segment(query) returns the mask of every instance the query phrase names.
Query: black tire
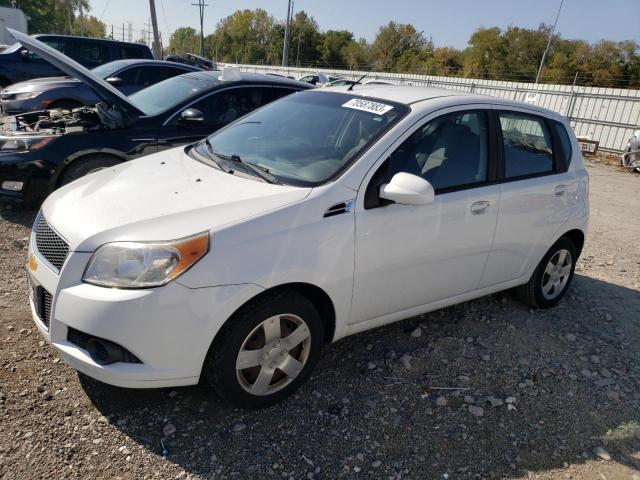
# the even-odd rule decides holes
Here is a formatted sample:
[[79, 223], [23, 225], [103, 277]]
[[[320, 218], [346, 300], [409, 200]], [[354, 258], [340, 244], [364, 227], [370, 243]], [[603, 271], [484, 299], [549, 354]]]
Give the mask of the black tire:
[[[211, 345], [204, 364], [202, 373], [207, 382], [223, 400], [237, 407], [248, 409], [256, 409], [266, 407], [281, 401], [295, 392], [310, 375], [320, 356], [324, 341], [324, 330], [321, 318], [316, 308], [306, 297], [292, 290], [283, 290], [263, 295], [243, 307], [231, 317]], [[243, 386], [236, 370], [236, 362], [240, 351], [247, 339], [266, 320], [274, 316], [287, 314], [295, 315], [305, 322], [310, 334], [309, 349], [304, 365], [297, 375], [280, 389], [270, 394], [255, 395], [246, 390]], [[255, 367], [261, 372], [262, 367]]]
[[59, 187], [67, 184], [90, 173], [114, 166], [120, 164], [121, 160], [113, 156], [97, 154], [81, 158], [75, 160], [63, 171], [58, 184]]
[[74, 100], [63, 99], [61, 100], [57, 100], [53, 102], [46, 107], [49, 109], [59, 109], [72, 110], [72, 109], [84, 106], [82, 103]]
[[[535, 308], [547, 309], [556, 306], [564, 296], [569, 288], [573, 279], [575, 267], [578, 256], [574, 243], [568, 237], [562, 237], [552, 246], [542, 259], [536, 268], [528, 283], [515, 288], [514, 291], [519, 300]], [[552, 298], [547, 298], [543, 292], [543, 280], [545, 277], [545, 270], [551, 259], [561, 250], [567, 250], [571, 257], [571, 266], [569, 276], [561, 291]]]

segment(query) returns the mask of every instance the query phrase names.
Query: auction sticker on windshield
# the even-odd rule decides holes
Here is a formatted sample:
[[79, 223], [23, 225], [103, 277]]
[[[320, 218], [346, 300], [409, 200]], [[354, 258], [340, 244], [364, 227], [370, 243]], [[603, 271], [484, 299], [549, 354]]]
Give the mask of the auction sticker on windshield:
[[387, 105], [385, 104], [357, 98], [354, 98], [347, 102], [342, 105], [342, 107], [350, 108], [364, 111], [377, 114], [382, 115], [389, 111], [393, 109], [393, 106]]

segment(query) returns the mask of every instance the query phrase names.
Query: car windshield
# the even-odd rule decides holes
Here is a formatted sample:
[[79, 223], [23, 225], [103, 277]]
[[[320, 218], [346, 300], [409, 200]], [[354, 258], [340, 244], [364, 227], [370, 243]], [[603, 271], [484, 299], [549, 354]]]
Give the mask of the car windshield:
[[213, 76], [208, 74], [207, 77], [184, 74], [163, 81], [130, 95], [128, 98], [133, 104], [147, 116], [154, 115], [164, 111], [171, 107], [212, 87], [218, 80]]
[[115, 62], [110, 62], [99, 66], [92, 69], [91, 72], [96, 76], [100, 78], [105, 79], [109, 77], [124, 67], [128, 62], [114, 61]]
[[238, 156], [242, 161], [262, 168], [283, 183], [305, 186], [319, 185], [334, 177], [351, 163], [386, 131], [408, 112], [408, 106], [390, 101], [359, 97], [351, 94], [307, 91], [290, 95], [243, 117], [229, 126], [214, 134], [195, 148], [201, 156], [213, 158]]

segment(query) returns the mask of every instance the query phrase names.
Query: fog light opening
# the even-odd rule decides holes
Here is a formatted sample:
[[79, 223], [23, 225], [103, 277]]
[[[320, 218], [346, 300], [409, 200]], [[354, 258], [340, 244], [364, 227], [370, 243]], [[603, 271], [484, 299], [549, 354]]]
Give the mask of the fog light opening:
[[107, 365], [123, 361], [124, 357], [121, 346], [108, 341], [94, 337], [88, 340], [86, 345], [88, 353], [95, 362], [101, 365]]
[[2, 189], [12, 191], [22, 191], [22, 190], [24, 186], [24, 182], [20, 181], [4, 181], [2, 184]]

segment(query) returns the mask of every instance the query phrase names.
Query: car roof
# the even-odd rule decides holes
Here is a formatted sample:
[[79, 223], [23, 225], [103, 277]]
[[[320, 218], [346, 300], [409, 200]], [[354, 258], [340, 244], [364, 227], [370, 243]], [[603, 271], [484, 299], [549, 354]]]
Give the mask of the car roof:
[[37, 39], [42, 38], [46, 38], [50, 39], [54, 38], [69, 39], [74, 39], [93, 42], [107, 43], [118, 44], [140, 48], [150, 49], [148, 46], [143, 44], [123, 41], [112, 39], [78, 36], [69, 35], [53, 34], [46, 34], [42, 33], [40, 34], [34, 34], [33, 37]]
[[[239, 76], [239, 79], [221, 83], [237, 84], [238, 83], [258, 83], [263, 82], [285, 86], [289, 86], [297, 88], [310, 88], [310, 85], [300, 81], [278, 76], [256, 73], [238, 72]], [[221, 75], [221, 70], [212, 70], [208, 71], [191, 72], [181, 75], [203, 80], [214, 80], [218, 81], [218, 77]]]
[[168, 64], [182, 68], [189, 69], [193, 69], [193, 72], [202, 70], [197, 67], [177, 62], [168, 61], [164, 60], [148, 59], [119, 59], [107, 63], [117, 63], [123, 67], [133, 65], [156, 65], [163, 66]]
[[544, 114], [551, 117], [559, 117], [557, 113], [542, 107], [527, 103], [508, 100], [490, 96], [440, 88], [404, 85], [358, 84], [348, 91], [349, 86], [328, 86], [317, 91], [347, 93], [358, 96], [375, 98], [410, 105], [435, 99], [452, 98], [452, 106], [461, 100], [465, 103], [481, 103], [502, 105], [530, 109]]

